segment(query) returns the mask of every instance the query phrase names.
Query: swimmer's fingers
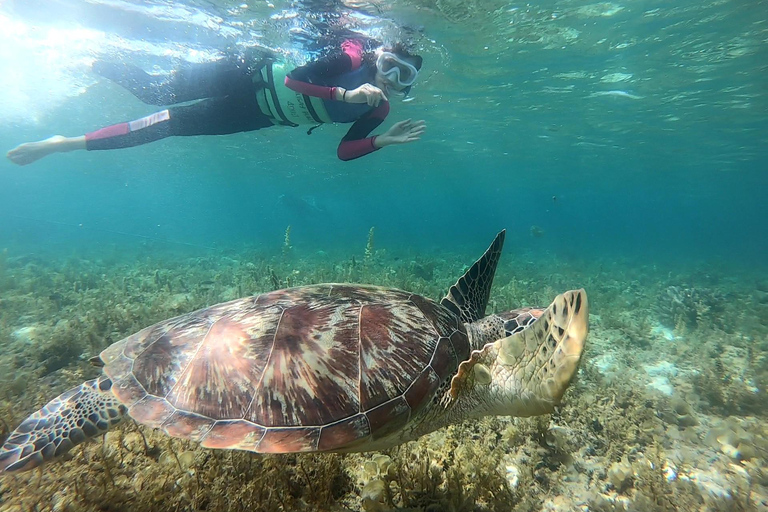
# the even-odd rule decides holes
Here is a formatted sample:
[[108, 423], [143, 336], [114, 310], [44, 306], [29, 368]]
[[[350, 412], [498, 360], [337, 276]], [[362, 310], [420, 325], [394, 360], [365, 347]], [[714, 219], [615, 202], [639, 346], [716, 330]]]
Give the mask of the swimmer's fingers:
[[370, 84], [366, 84], [366, 97], [368, 101], [369, 106], [377, 107], [381, 101], [388, 101], [388, 100], [384, 92], [379, 88]]

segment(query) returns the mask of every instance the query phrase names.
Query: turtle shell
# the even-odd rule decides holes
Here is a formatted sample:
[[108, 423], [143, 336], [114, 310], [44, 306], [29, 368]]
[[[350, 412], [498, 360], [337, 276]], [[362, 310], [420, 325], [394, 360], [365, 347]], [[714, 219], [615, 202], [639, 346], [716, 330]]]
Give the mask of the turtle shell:
[[153, 325], [107, 348], [100, 356], [113, 383], [112, 390], [136, 421], [165, 430], [169, 435], [194, 440], [209, 448], [230, 448], [269, 453], [313, 451], [351, 451], [396, 432], [430, 404], [439, 388], [451, 379], [470, 351], [466, 330], [456, 315], [429, 299], [403, 291], [376, 287], [330, 284], [280, 290], [217, 305]]

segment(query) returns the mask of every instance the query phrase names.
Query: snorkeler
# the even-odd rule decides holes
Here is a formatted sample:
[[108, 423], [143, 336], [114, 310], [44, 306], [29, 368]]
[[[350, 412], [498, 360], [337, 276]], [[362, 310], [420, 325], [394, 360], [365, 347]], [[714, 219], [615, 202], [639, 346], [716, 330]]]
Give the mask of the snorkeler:
[[[96, 61], [92, 67], [95, 71], [125, 88], [145, 103], [154, 105], [176, 105], [143, 118], [110, 126], [76, 137], [54, 136], [41, 141], [21, 144], [6, 154], [15, 164], [26, 165], [50, 154], [78, 150], [106, 150], [136, 146], [172, 136], [219, 135], [257, 130], [275, 125], [295, 126], [328, 123], [354, 123], [338, 145], [338, 158], [350, 161], [389, 145], [417, 141], [425, 130], [425, 121], [399, 121], [382, 134], [369, 136], [385, 119], [390, 109], [388, 96], [394, 93], [407, 94], [417, 78], [423, 59], [400, 46], [365, 53], [361, 42], [350, 40], [343, 42], [340, 51], [289, 71], [281, 64], [270, 61], [251, 63], [240, 57], [189, 66], [175, 71], [168, 77], [151, 75], [134, 66]], [[187, 106], [175, 104], [200, 100]]]

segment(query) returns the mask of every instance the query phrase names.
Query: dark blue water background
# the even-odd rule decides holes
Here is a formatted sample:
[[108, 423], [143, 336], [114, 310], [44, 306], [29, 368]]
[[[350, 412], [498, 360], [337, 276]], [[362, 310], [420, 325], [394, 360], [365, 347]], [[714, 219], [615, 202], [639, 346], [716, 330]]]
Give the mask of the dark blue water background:
[[[377, 248], [425, 252], [454, 247], [475, 253], [503, 226], [513, 235], [507, 249], [570, 259], [614, 259], [658, 263], [709, 261], [768, 268], [768, 66], [766, 2], [731, 1], [708, 5], [690, 2], [645, 1], [593, 6], [585, 2], [492, 3], [463, 19], [407, 3], [384, 14], [421, 27], [425, 67], [411, 102], [395, 100], [387, 124], [408, 117], [427, 120], [428, 130], [420, 143], [386, 149], [353, 162], [339, 162], [334, 151], [347, 126], [325, 126], [306, 136], [304, 128], [279, 128], [229, 136], [169, 139], [134, 149], [54, 155], [24, 168], [0, 160], [0, 245], [12, 253], [73, 251], [94, 257], [103, 247], [133, 247], [151, 240], [196, 252], [249, 245], [279, 251], [288, 224], [297, 251], [362, 250], [370, 227], [375, 226]], [[15, 75], [2, 81], [9, 90], [0, 135], [2, 149], [55, 134], [78, 135], [109, 124], [140, 117], [154, 111], [117, 86], [90, 74], [85, 63], [64, 68], [39, 56], [41, 46], [26, 43], [0, 54]], [[0, 10], [4, 20], [22, 21], [32, 26], [71, 28], [75, 20], [31, 13], [12, 1]], [[149, 33], [114, 21], [105, 2], [96, 13], [79, 19], [81, 24], [140, 38]], [[69, 71], [87, 86], [54, 102], [46, 90]], [[141, 63], [148, 59], [141, 49], [124, 49], [111, 55]], [[46, 105], [33, 114], [20, 114], [15, 97], [26, 97], [24, 105]], [[6, 41], [32, 40], [41, 33], [6, 35]], [[92, 57], [101, 50], [79, 45], [73, 51]], [[218, 41], [196, 36], [196, 45], [213, 45]], [[47, 76], [45, 61], [57, 71]]]

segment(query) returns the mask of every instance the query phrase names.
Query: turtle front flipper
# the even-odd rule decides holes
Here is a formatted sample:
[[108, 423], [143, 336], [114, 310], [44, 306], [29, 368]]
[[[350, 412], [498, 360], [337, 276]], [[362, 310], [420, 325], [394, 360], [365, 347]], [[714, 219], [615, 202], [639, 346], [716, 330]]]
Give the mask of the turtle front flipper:
[[0, 472], [27, 471], [57, 458], [88, 439], [106, 433], [108, 429], [121, 421], [127, 410], [110, 392], [111, 382], [108, 378], [102, 377], [84, 383], [64, 393], [50, 402], [27, 418], [13, 431], [0, 449]]
[[497, 234], [494, 240], [485, 252], [449, 290], [448, 294], [441, 300], [441, 305], [453, 312], [465, 323], [477, 321], [485, 316], [485, 311], [490, 295], [493, 281], [505, 239], [505, 229]]
[[578, 369], [588, 331], [588, 302], [584, 289], [566, 292], [556, 297], [552, 304], [534, 320], [525, 322], [522, 329], [509, 336], [486, 344], [482, 349], [473, 351], [469, 359], [461, 363], [457, 373], [452, 379], [450, 395], [450, 400], [463, 400], [468, 405], [464, 410], [474, 409], [472, 415], [491, 415], [531, 416], [549, 413], [559, 404], [567, 388]]

